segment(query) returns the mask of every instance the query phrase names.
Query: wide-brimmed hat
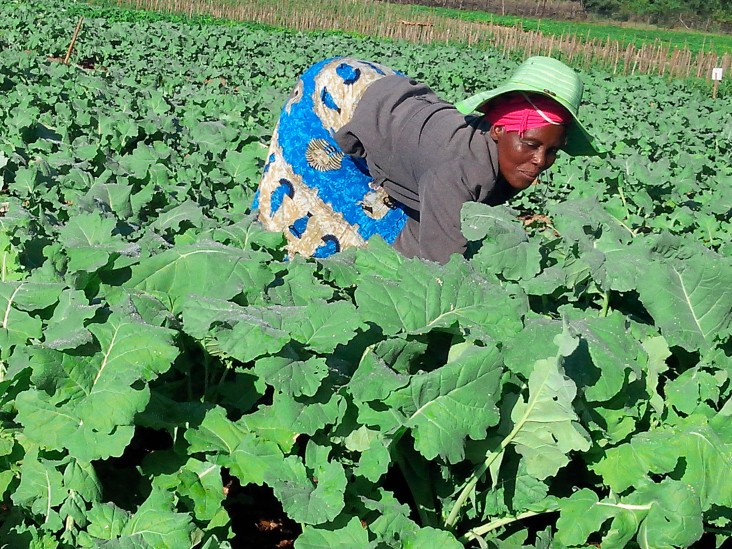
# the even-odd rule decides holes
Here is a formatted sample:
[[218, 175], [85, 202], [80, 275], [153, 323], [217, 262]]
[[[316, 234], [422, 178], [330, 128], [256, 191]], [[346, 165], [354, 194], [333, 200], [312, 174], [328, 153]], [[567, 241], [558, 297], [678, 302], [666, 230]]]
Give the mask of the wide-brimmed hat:
[[567, 132], [567, 143], [562, 149], [568, 154], [574, 156], [589, 156], [603, 154], [605, 150], [594, 144], [593, 138], [578, 119], [578, 112], [582, 97], [583, 85], [578, 75], [569, 67], [557, 59], [541, 56], [533, 56], [524, 61], [504, 84], [494, 89], [477, 94], [457, 103], [456, 109], [463, 114], [469, 114], [477, 110], [487, 102], [502, 94], [521, 91], [538, 93], [550, 97], [559, 103], [572, 115], [573, 121], [569, 126]]

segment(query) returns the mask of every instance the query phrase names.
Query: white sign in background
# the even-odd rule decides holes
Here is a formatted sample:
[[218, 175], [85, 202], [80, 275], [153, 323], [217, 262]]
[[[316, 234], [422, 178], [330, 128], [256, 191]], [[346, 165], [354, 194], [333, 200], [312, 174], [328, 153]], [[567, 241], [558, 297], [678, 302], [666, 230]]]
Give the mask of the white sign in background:
[[722, 79], [723, 72], [723, 68], [719, 67], [720, 68], [713, 68], [712, 71], [712, 80], [719, 81], [723, 80]]

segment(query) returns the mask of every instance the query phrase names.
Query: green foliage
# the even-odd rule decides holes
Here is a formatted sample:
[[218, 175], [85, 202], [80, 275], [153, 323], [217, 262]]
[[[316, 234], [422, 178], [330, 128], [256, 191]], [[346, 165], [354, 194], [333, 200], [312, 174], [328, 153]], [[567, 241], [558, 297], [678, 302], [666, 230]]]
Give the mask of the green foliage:
[[[685, 547], [730, 535], [732, 286], [730, 102], [712, 100], [687, 84], [643, 77], [612, 78], [602, 73], [583, 73], [588, 92], [583, 118], [611, 152], [605, 159], [560, 159], [548, 179], [506, 206], [465, 205], [462, 228], [471, 242], [471, 259], [455, 258], [445, 266], [402, 257], [379, 240], [324, 260], [284, 259], [283, 236], [264, 232], [249, 211], [271, 128], [295, 75], [319, 57], [344, 51], [383, 62], [421, 78], [451, 100], [498, 83], [512, 65], [496, 52], [393, 44], [328, 35], [274, 34], [249, 27], [128, 17], [128, 12], [87, 12], [78, 4], [17, 1], [0, 6], [0, 167], [3, 183], [0, 222], [0, 539], [10, 547], [227, 547], [237, 542], [236, 507], [257, 505], [231, 496], [230, 483], [264, 488], [301, 527], [296, 548], [564, 547], [605, 546]], [[63, 50], [79, 13], [89, 13], [71, 65], [48, 59]]]
[[[590, 20], [557, 20], [544, 17], [531, 17], [499, 14], [491, 12], [437, 7], [411, 6], [416, 15], [438, 15], [446, 17], [509, 27], [519, 27], [527, 31], [534, 30], [557, 37], [571, 35], [587, 39], [618, 41], [622, 47], [631, 44], [640, 48], [645, 43], [662, 43], [673, 47], [686, 46], [691, 52], [712, 51], [722, 55], [732, 47], [732, 39], [728, 33], [721, 32], [715, 33], [698, 30], [678, 28], [680, 14], [685, 23], [696, 23], [698, 28], [707, 29], [711, 18], [718, 23], [728, 22], [732, 14], [727, 0], [721, 0], [709, 3], [679, 0], [670, 0], [662, 2], [630, 2], [622, 0], [582, 0], [582, 6], [589, 12]], [[621, 26], [611, 21], [624, 21], [632, 19], [647, 23], [645, 26]], [[659, 24], [661, 28], [647, 28], [649, 19]], [[601, 16], [602, 20], [592, 20], [592, 16]]]
[[639, 2], [629, 2], [625, 0], [584, 0], [584, 6], [588, 11], [615, 19], [632, 19], [664, 25], [675, 26], [680, 20], [685, 26], [684, 17], [690, 23], [694, 22], [707, 27], [712, 20], [718, 23], [725, 23], [725, 14], [729, 15], [729, 5], [728, 0], [701, 1], [697, 0], [643, 0]]

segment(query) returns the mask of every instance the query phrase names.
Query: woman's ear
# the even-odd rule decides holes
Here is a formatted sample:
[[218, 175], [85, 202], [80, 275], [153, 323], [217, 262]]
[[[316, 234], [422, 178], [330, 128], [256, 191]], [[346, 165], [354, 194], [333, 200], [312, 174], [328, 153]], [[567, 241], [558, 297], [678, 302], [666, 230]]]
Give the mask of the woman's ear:
[[504, 134], [505, 130], [506, 129], [502, 126], [498, 126], [492, 125], [489, 131], [489, 136], [496, 142], [497, 142], [500, 136]]

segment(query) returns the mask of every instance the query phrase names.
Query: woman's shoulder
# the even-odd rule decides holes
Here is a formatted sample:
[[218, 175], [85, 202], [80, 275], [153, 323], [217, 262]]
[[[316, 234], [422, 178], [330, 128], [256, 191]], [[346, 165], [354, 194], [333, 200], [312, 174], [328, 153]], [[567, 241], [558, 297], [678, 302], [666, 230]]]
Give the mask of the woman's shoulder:
[[455, 109], [453, 105], [442, 99], [427, 85], [414, 79], [400, 75], [391, 75], [380, 79], [371, 84], [364, 94], [363, 100], [375, 103], [384, 104], [399, 105], [406, 102], [411, 102], [415, 100], [440, 105], [446, 108]]

